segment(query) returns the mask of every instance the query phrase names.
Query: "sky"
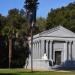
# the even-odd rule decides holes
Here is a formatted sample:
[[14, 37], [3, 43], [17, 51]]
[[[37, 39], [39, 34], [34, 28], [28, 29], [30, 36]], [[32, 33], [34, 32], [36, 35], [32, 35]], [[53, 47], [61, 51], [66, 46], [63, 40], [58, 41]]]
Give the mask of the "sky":
[[[53, 8], [53, 9], [60, 8], [63, 6], [66, 6], [70, 3], [75, 1], [75, 0], [38, 0], [39, 3], [37, 11], [37, 17], [41, 17], [39, 16], [44, 17], [46, 18], [48, 14], [49, 11], [50, 13], [50, 9]], [[8, 12], [8, 10], [15, 8], [18, 8], [19, 10], [23, 8], [24, 4], [24, 1], [26, 0], [0, 0], [0, 13], [5, 16], [7, 16]]]

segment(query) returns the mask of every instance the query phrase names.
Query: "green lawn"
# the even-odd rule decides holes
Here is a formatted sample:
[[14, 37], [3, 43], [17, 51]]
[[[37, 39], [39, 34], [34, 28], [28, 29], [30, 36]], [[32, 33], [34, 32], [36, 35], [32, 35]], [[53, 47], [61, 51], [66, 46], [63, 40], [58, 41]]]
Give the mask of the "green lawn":
[[62, 72], [58, 71], [40, 71], [42, 72], [34, 71], [33, 74], [30, 70], [20, 69], [0, 69], [0, 75], [75, 75], [75, 72], [74, 71], [64, 72], [60, 71]]
[[73, 72], [54, 72], [50, 71], [52, 72], [36, 72], [30, 73], [32, 72], [22, 73], [21, 73], [17, 75], [75, 75], [75, 73]]

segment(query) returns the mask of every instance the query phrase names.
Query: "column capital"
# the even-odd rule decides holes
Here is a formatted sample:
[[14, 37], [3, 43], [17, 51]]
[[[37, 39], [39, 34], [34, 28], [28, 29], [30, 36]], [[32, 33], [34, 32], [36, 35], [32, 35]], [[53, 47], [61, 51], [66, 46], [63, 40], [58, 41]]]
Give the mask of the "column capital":
[[38, 40], [34, 41], [37, 43], [40, 41]]
[[65, 40], [66, 43], [69, 43], [69, 40]]
[[49, 40], [46, 40], [46, 42], [49, 42]]
[[50, 42], [53, 42], [53, 40], [50, 40]]
[[53, 44], [53, 40], [48, 40], [50, 41], [49, 46], [49, 58], [50, 60], [53, 59], [53, 54], [52, 50], [54, 50], [52, 48]]
[[34, 43], [36, 44], [36, 40]]
[[33, 41], [33, 43], [36, 43], [36, 41]]
[[72, 44], [74, 42], [70, 40], [66, 40], [65, 42], [69, 44]]
[[72, 43], [74, 41], [70, 40], [69, 43]]
[[40, 39], [40, 41], [46, 41], [44, 39]]
[[41, 40], [38, 41], [41, 42]]

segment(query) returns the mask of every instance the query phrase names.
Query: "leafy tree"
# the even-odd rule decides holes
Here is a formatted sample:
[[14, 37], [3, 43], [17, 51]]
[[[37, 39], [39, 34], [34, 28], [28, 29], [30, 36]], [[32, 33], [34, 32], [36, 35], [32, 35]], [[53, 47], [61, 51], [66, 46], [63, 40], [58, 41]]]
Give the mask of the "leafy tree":
[[36, 23], [38, 27], [38, 30], [36, 30], [37, 34], [39, 32], [45, 31], [43, 30], [46, 30], [46, 19], [42, 17], [38, 17], [40, 18], [37, 18]]
[[[5, 67], [6, 66], [7, 68], [8, 66], [8, 61], [6, 65], [5, 60], [4, 62], [3, 59], [5, 59], [5, 58], [6, 57], [7, 60], [8, 59], [8, 55], [9, 51], [7, 50], [10, 50], [11, 54], [11, 61], [10, 59], [11, 63], [11, 67], [23, 67], [25, 63], [25, 60], [27, 56], [29, 51], [27, 43], [27, 39], [26, 41], [27, 37], [27, 22], [25, 14], [24, 14], [17, 9], [11, 9], [10, 11], [9, 9], [8, 15], [9, 16], [5, 17], [1, 15], [0, 18], [0, 26], [1, 24], [0, 28], [1, 26], [2, 40], [3, 38], [2, 42], [5, 44], [1, 46], [3, 46], [4, 47], [0, 47], [1, 48], [5, 48], [3, 49], [5, 50], [2, 49], [2, 52], [3, 50], [6, 56], [4, 56], [1, 56], [2, 59], [1, 58], [2, 63], [3, 63], [0, 67], [4, 66]], [[18, 39], [19, 40], [18, 43], [21, 44], [16, 47], [15, 43]], [[25, 42], [23, 43], [27, 45], [24, 46], [22, 46], [24, 45], [20, 43], [23, 42]], [[22, 36], [24, 39], [21, 39]], [[3, 53], [0, 54], [5, 55]], [[15, 58], [16, 56], [18, 58]], [[25, 34], [24, 36], [22, 35]], [[4, 64], [5, 63], [5, 66], [3, 64]], [[20, 38], [19, 36], [20, 34]], [[15, 57], [14, 56], [15, 54]], [[1, 42], [0, 43], [1, 44]]]
[[25, 61], [26, 59], [29, 55], [29, 50], [28, 41], [27, 37], [25, 33], [20, 33], [18, 37], [13, 39], [13, 45], [12, 58], [12, 68], [16, 68], [16, 67], [20, 68], [24, 66], [25, 65]]
[[47, 25], [46, 29], [49, 29], [56, 26], [61, 25], [62, 25], [67, 28], [73, 31], [74, 33], [75, 31], [75, 2], [71, 3], [68, 5], [68, 6], [56, 9], [52, 9], [51, 12], [48, 13], [47, 21]]
[[0, 68], [2, 68], [6, 67], [4, 68], [8, 67], [8, 52], [6, 44], [6, 36], [3, 35], [3, 29], [6, 24], [6, 17], [5, 17], [1, 15], [0, 16]]
[[[8, 22], [10, 26], [11, 25], [11, 28], [12, 28], [12, 35], [14, 35], [14, 37], [12, 36], [11, 40], [12, 39], [12, 48], [13, 50], [12, 50], [12, 62], [11, 62], [11, 67], [23, 67], [25, 63], [25, 60], [28, 54], [28, 53], [26, 54], [26, 52], [28, 52], [29, 49], [27, 48], [27, 42], [26, 42], [27, 41], [26, 39], [27, 39], [27, 35], [24, 35], [24, 36], [20, 34], [27, 33], [26, 27], [27, 28], [27, 21], [25, 15], [21, 15], [22, 13], [20, 13], [20, 11], [18, 9], [13, 9], [9, 11], [9, 13], [7, 17], [7, 19], [10, 19], [10, 22]], [[16, 41], [18, 44], [17, 48], [15, 48], [17, 46], [15, 44]], [[26, 46], [23, 46], [23, 43], [25, 43], [26, 44]], [[21, 39], [21, 37], [24, 37]], [[21, 36], [19, 37], [19, 35]], [[18, 37], [17, 34], [18, 34]], [[17, 41], [17, 40], [19, 40]], [[15, 38], [14, 38], [15, 37]], [[15, 41], [14, 40], [15, 40]], [[10, 44], [9, 45], [10, 45]]]
[[[37, 28], [36, 25], [36, 14], [38, 2], [38, 0], [25, 0], [25, 4], [24, 7], [26, 10], [27, 19], [28, 23], [28, 26], [29, 30], [28, 28], [29, 33], [30, 33], [30, 32], [32, 29], [33, 27], [34, 29]], [[31, 24], [35, 23], [34, 24], [34, 25]], [[29, 35], [30, 35], [31, 34], [29, 34]]]
[[6, 24], [6, 17], [5, 17], [0, 14], [0, 31], [2, 34], [2, 30], [3, 28]]
[[3, 34], [0, 33], [0, 68], [7, 68], [8, 66], [8, 51], [5, 41], [5, 37], [1, 35]]

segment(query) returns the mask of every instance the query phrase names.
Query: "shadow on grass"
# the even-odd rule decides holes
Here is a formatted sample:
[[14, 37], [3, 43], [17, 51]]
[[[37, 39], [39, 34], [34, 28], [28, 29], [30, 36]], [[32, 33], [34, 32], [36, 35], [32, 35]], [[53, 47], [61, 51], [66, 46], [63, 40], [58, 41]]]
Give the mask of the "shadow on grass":
[[32, 71], [34, 72], [29, 71], [27, 72], [20, 72], [12, 74], [13, 73], [0, 73], [0, 75], [16, 75], [25, 74], [29, 75], [27, 74], [34, 74], [40, 72], [38, 71]]
[[29, 71], [25, 72], [19, 72], [15, 75], [25, 74], [23, 75], [36, 75], [38, 73], [42, 73], [40, 71], [36, 71], [30, 72], [32, 71]]
[[17, 75], [19, 74], [14, 74], [8, 73], [6, 74], [0, 73], [0, 75]]

